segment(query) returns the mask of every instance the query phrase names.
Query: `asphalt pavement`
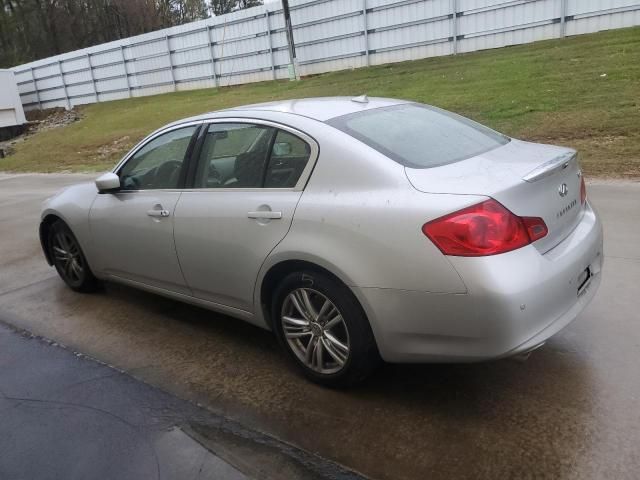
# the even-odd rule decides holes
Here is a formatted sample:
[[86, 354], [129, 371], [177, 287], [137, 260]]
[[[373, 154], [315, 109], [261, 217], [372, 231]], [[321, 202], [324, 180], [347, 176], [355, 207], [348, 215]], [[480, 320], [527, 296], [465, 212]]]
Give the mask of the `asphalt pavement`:
[[280, 439], [378, 479], [448, 478], [523, 478], [636, 479], [640, 468], [640, 377], [637, 372], [640, 358], [640, 249], [640, 183], [606, 181], [588, 185], [589, 198], [602, 215], [605, 228], [605, 262], [601, 289], [592, 303], [575, 322], [521, 364], [509, 360], [470, 365], [387, 365], [366, 385], [347, 391], [328, 390], [309, 383], [288, 365], [271, 334], [241, 321], [121, 286], [109, 285], [100, 294], [82, 295], [70, 291], [45, 262], [38, 243], [37, 229], [40, 201], [62, 186], [88, 177], [49, 175], [0, 176], [0, 321], [67, 345], [70, 350], [87, 354], [157, 388], [171, 396], [203, 405], [208, 413]]
[[339, 466], [222, 417], [135, 379], [125, 373], [48, 340], [0, 323], [0, 480], [135, 480], [155, 479], [174, 480], [259, 480], [293, 479], [308, 480], [358, 480], [362, 477]]

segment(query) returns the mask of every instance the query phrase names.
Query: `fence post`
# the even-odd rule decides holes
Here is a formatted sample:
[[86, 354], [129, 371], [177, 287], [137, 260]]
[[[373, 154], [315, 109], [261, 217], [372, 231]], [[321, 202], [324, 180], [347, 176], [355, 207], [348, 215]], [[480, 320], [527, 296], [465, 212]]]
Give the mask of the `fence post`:
[[93, 68], [91, 62], [91, 54], [89, 53], [88, 52], [86, 56], [88, 65], [93, 89], [96, 103], [99, 103], [99, 99], [96, 85], [95, 80], [93, 73]]
[[38, 105], [38, 109], [42, 111], [42, 107], [38, 88], [37, 83], [37, 81], [34, 75], [34, 71], [33, 67], [30, 67], [30, 71], [33, 83], [35, 90], [36, 98]]
[[458, 15], [457, 0], [451, 0], [452, 6], [452, 17], [453, 25], [452, 23], [453, 37], [453, 54], [457, 56], [458, 50], [457, 38], [458, 36]]
[[271, 65], [272, 79], [276, 80], [275, 64], [274, 60], [272, 40], [270, 24], [269, 15], [269, 11], [265, 7], [265, 18], [267, 33], [268, 42], [269, 48], [269, 52]]
[[169, 37], [168, 35], [165, 35], [165, 42], [167, 51], [169, 67], [170, 67], [171, 78], [174, 92], [176, 91], [176, 82], [174, 72], [174, 68], [171, 56], [171, 52], [170, 48]]
[[366, 66], [370, 66], [369, 48], [368, 33], [367, 7], [367, 0], [362, 0], [362, 10], [364, 30], [364, 46], [365, 52]]
[[560, 34], [560, 38], [564, 38], [566, 35], [566, 22], [567, 4], [567, 0], [560, 0], [561, 4], [561, 18], [560, 16], [561, 23]]
[[128, 97], [131, 98], [132, 95], [130, 82], [129, 81], [129, 76], [127, 70], [126, 63], [126, 59], [124, 53], [124, 47], [120, 44], [120, 49], [122, 61], [122, 65], [127, 86], [128, 93]]
[[62, 69], [61, 62], [59, 59], [57, 62], [62, 84], [65, 97], [66, 105], [66, 109], [69, 110], [71, 109], [70, 99], [69, 98], [66, 83], [64, 78], [64, 74]]
[[215, 68], [215, 64], [214, 43], [212, 40], [212, 33], [215, 27], [212, 25], [207, 27], [207, 38], [209, 49], [211, 64], [212, 72], [212, 76], [214, 83], [214, 87], [217, 88], [218, 86], [218, 81]]

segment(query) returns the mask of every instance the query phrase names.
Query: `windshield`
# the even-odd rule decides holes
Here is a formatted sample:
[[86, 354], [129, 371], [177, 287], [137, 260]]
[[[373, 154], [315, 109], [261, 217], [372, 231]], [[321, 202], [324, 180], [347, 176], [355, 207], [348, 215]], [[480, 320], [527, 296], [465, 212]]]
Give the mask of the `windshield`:
[[419, 104], [402, 104], [359, 112], [331, 119], [327, 123], [359, 140], [401, 164], [413, 168], [428, 168], [457, 162], [497, 148], [509, 142], [509, 138], [477, 123], [455, 114], [437, 108]]

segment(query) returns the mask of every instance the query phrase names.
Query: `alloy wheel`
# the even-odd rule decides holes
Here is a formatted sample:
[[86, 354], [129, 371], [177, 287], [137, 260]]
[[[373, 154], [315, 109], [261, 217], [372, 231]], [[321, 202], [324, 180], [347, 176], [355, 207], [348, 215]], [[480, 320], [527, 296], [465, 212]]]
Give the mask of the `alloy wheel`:
[[71, 284], [81, 284], [84, 277], [84, 262], [78, 245], [75, 240], [70, 235], [63, 231], [57, 231], [53, 237], [52, 242], [52, 250], [54, 261], [60, 272]]
[[283, 303], [281, 315], [281, 321], [285, 338], [289, 346], [298, 359], [308, 368], [318, 373], [325, 374], [333, 374], [338, 372], [346, 365], [350, 352], [349, 332], [341, 313], [331, 300], [316, 290], [308, 288], [297, 288], [288, 294]]

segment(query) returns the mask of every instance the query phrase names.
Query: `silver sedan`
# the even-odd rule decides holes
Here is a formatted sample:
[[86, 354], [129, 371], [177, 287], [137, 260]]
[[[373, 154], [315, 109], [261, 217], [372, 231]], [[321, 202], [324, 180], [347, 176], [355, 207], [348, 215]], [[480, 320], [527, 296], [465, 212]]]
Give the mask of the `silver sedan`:
[[597, 292], [603, 258], [601, 222], [589, 203], [575, 150], [531, 143], [510, 138], [457, 115], [419, 103], [364, 97], [352, 98], [319, 98], [260, 104], [205, 114], [173, 123], [144, 138], [114, 169], [94, 182], [70, 187], [44, 202], [39, 234], [46, 257], [70, 288], [83, 292], [95, 290], [101, 281], [115, 281], [223, 313], [273, 331], [292, 360], [312, 380], [327, 385], [347, 385], [363, 379], [381, 362], [470, 362], [527, 354], [575, 319]]

